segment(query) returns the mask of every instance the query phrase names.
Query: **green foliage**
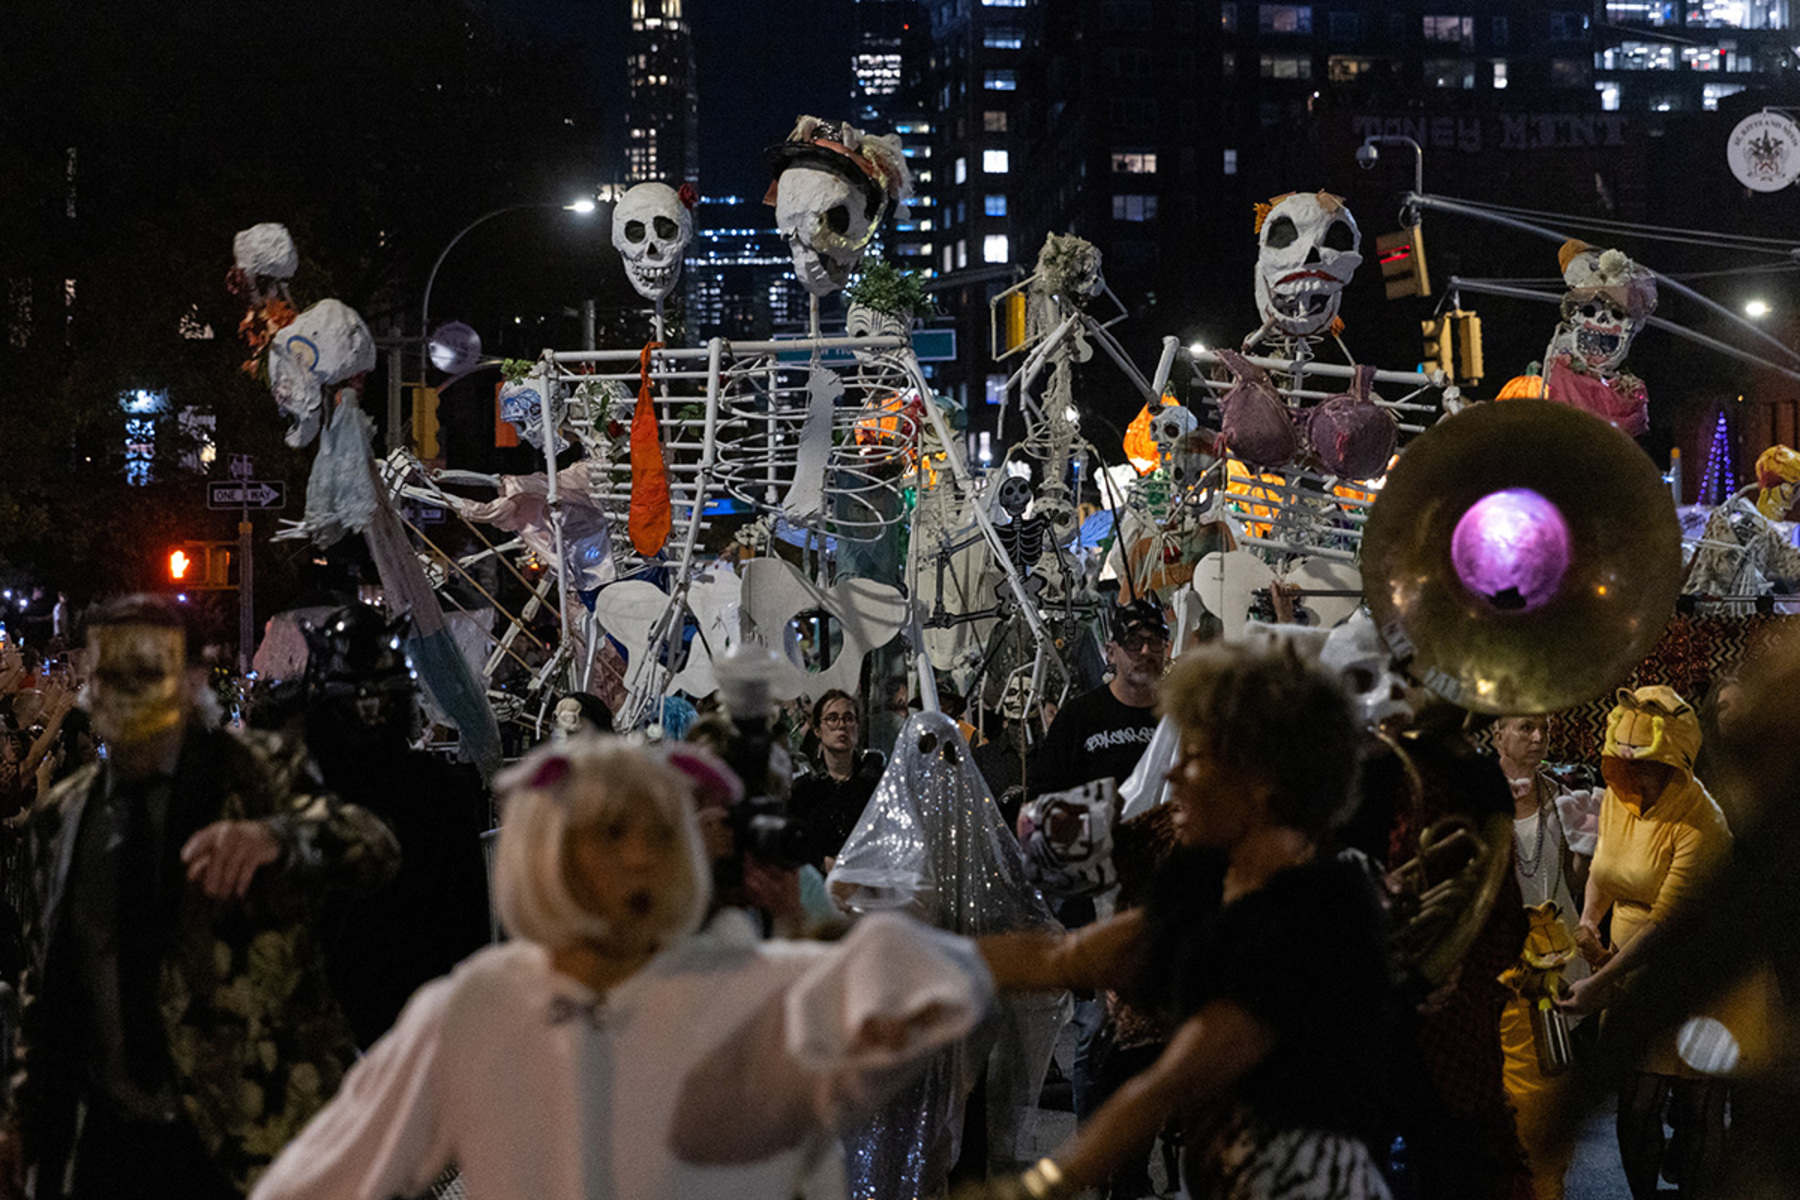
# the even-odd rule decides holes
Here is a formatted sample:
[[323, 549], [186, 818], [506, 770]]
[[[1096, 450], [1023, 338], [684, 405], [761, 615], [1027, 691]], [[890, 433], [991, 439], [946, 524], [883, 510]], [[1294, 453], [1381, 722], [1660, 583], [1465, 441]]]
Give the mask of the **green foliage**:
[[535, 371], [538, 365], [537, 360], [508, 358], [503, 360], [501, 368], [503, 376], [507, 383], [515, 384], [523, 382]]
[[882, 258], [866, 259], [862, 273], [844, 290], [847, 301], [884, 314], [924, 318], [937, 314], [936, 298], [925, 289], [922, 279], [916, 273], [902, 271]]

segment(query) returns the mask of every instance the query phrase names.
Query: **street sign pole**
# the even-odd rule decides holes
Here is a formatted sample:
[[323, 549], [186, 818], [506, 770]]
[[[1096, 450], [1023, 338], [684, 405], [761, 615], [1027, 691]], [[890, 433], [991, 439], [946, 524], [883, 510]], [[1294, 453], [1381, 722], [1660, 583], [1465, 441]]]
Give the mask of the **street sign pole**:
[[240, 631], [239, 669], [242, 676], [250, 672], [255, 644], [255, 623], [254, 619], [252, 526], [247, 506], [242, 512], [238, 527], [240, 564]]
[[233, 473], [244, 488], [240, 493], [241, 502], [238, 529], [240, 562], [239, 571], [239, 674], [246, 678], [250, 672], [255, 647], [254, 586], [252, 527], [249, 515], [249, 493], [246, 485], [253, 475], [253, 461], [249, 455], [234, 456]]

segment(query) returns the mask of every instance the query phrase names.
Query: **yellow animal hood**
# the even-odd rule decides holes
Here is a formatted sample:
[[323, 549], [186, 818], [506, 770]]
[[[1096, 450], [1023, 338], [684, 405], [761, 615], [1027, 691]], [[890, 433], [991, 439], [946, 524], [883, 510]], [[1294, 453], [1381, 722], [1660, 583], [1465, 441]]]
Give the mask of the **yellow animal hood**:
[[1658, 762], [1675, 768], [1683, 783], [1691, 781], [1695, 758], [1701, 743], [1701, 731], [1697, 713], [1677, 692], [1663, 684], [1630, 690], [1619, 689], [1617, 702], [1607, 721], [1603, 755], [1625, 760]]

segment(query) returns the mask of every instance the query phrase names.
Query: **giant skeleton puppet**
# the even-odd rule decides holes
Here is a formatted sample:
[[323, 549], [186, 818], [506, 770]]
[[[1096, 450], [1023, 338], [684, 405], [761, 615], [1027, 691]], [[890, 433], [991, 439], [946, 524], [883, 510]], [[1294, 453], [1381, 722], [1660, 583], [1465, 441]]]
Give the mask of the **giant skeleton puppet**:
[[787, 139], [768, 148], [766, 155], [774, 180], [764, 200], [775, 208], [777, 225], [790, 248], [798, 281], [815, 300], [845, 286], [883, 221], [911, 198], [913, 181], [896, 135], [872, 136], [849, 125], [802, 115]]
[[1558, 250], [1566, 288], [1559, 323], [1547, 350], [1544, 373], [1538, 382], [1536, 395], [1592, 413], [1634, 437], [1648, 432], [1647, 394], [1642, 380], [1621, 370], [1631, 345], [1657, 307], [1657, 286], [1654, 274], [1615, 249], [1603, 250], [1572, 239]]

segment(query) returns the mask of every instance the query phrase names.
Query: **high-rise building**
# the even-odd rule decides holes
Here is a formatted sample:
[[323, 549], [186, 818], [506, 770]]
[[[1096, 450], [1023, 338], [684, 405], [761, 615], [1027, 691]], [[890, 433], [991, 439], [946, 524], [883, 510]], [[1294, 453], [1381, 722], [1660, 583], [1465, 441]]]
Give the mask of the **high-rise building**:
[[729, 196], [701, 198], [695, 210], [695, 237], [688, 250], [683, 275], [689, 335], [696, 342], [715, 336], [739, 339], [767, 338], [774, 331], [804, 328], [809, 316], [809, 298], [793, 275], [792, 260], [786, 243], [769, 218], [772, 210], [759, 201]]
[[927, 275], [935, 274], [936, 235], [939, 224], [937, 197], [938, 181], [934, 160], [936, 123], [926, 101], [925, 79], [931, 48], [928, 13], [922, 0], [854, 0], [853, 122], [870, 133], [898, 135], [914, 179], [914, 194], [907, 215], [893, 219], [881, 233], [881, 253], [901, 269]]
[[683, 15], [683, 0], [633, 0], [629, 47], [629, 98], [626, 110], [626, 182], [631, 183], [658, 181], [676, 186], [684, 182], [698, 183], [698, 106], [691, 31]]
[[990, 428], [982, 408], [998, 392], [1005, 375], [988, 361], [988, 303], [991, 296], [1011, 285], [1020, 272], [1015, 264], [1031, 262], [1037, 247], [1018, 244], [1015, 223], [1021, 192], [1017, 158], [1027, 110], [1040, 94], [1028, 69], [1029, 56], [1040, 36], [1041, 0], [926, 0], [931, 46], [922, 88], [932, 130], [931, 181], [933, 191], [931, 253], [938, 280], [936, 293], [957, 334], [957, 359], [940, 365], [940, 387], [968, 408], [972, 432]]

